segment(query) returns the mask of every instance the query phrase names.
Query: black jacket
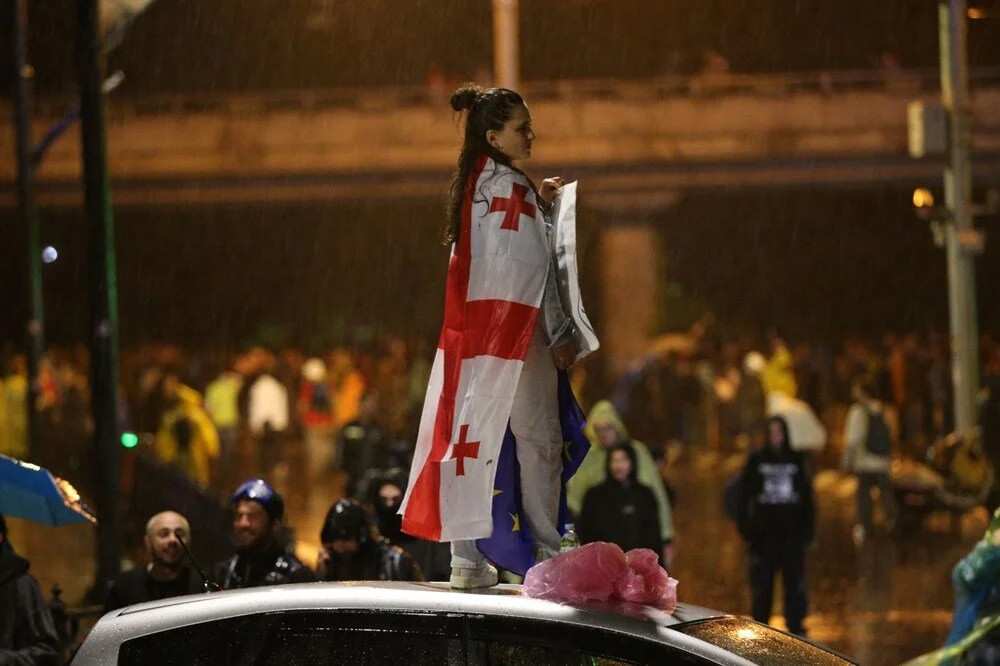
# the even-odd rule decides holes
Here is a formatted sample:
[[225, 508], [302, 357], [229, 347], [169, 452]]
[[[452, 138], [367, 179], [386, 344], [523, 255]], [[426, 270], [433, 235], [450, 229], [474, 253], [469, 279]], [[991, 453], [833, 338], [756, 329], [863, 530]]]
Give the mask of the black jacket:
[[649, 548], [658, 553], [661, 545], [659, 521], [656, 500], [651, 489], [636, 482], [626, 485], [609, 478], [586, 493], [577, 527], [581, 543], [604, 541], [615, 543], [625, 551], [637, 548]]
[[[659, 554], [662, 543], [657, 502], [652, 490], [638, 482], [637, 473], [638, 463], [634, 448], [630, 444], [624, 443], [610, 447], [607, 454], [606, 480], [588, 491], [584, 499], [577, 527], [581, 543], [604, 541], [615, 543], [626, 551], [636, 548], [650, 548]], [[612, 456], [617, 451], [625, 452], [631, 463], [631, 472], [627, 484], [614, 479], [611, 472]]]
[[176, 581], [164, 582], [154, 580], [150, 575], [148, 566], [139, 566], [121, 575], [110, 587], [104, 608], [105, 613], [130, 605], [164, 598], [204, 592], [204, 585], [198, 573], [192, 568], [187, 566]]
[[365, 543], [349, 561], [339, 562], [334, 560], [321, 565], [317, 573], [322, 581], [424, 581], [424, 577], [419, 566], [411, 555], [398, 546], [393, 546], [383, 539], [379, 538]]
[[316, 578], [312, 571], [294, 555], [283, 550], [276, 545], [259, 552], [244, 554], [238, 554], [217, 564], [213, 573], [214, 580], [224, 589], [235, 589], [293, 583], [315, 582]]
[[49, 609], [34, 578], [28, 574], [29, 562], [15, 553], [12, 547], [4, 540], [0, 545], [0, 666], [45, 666], [59, 664], [59, 641]]
[[742, 535], [750, 542], [759, 540], [809, 542], [813, 539], [815, 514], [812, 483], [804, 467], [801, 453], [793, 451], [786, 443], [781, 449], [776, 451], [767, 444], [761, 451], [750, 456], [743, 470], [739, 493], [737, 524]]

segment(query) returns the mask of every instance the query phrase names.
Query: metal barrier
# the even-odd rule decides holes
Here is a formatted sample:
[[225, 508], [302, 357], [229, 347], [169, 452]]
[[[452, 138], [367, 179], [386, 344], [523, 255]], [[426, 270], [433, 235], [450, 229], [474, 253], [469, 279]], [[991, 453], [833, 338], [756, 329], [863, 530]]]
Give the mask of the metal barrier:
[[80, 635], [81, 625], [91, 625], [84, 627], [88, 630], [103, 613], [103, 607], [99, 605], [69, 607], [61, 597], [62, 593], [60, 586], [56, 583], [51, 590], [52, 598], [49, 604], [50, 611], [57, 633], [59, 641], [60, 655], [62, 663], [69, 663], [82, 642], [77, 640]]

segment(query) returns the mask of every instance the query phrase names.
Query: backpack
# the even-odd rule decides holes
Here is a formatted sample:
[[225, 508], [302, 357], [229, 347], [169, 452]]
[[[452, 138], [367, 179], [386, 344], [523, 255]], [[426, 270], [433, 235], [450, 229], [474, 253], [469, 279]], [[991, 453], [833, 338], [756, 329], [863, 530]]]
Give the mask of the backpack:
[[871, 454], [884, 457], [889, 457], [892, 452], [892, 447], [891, 436], [883, 415], [866, 408], [868, 416], [868, 430], [865, 443], [865, 449]]

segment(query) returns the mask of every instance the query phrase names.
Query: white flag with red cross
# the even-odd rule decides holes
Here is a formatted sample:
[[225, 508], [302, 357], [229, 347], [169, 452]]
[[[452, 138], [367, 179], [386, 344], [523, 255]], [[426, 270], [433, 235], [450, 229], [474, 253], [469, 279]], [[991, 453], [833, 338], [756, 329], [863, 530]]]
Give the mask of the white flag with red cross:
[[493, 527], [491, 509], [496, 468], [524, 358], [537, 319], [551, 255], [544, 222], [532, 189], [523, 175], [485, 156], [479, 159], [466, 184], [459, 238], [453, 247], [448, 271], [444, 320], [425, 399], [408, 488], [401, 507], [403, 532], [426, 539], [441, 541], [490, 537]]

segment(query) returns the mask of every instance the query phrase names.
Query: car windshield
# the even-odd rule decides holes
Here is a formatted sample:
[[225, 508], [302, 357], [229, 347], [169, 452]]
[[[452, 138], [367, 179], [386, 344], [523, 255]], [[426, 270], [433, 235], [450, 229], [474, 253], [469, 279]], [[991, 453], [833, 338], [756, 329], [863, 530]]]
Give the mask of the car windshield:
[[820, 666], [841, 666], [852, 663], [839, 656], [809, 642], [799, 639], [767, 626], [741, 618], [725, 617], [673, 626], [672, 630], [679, 631], [731, 652], [761, 666], [783, 666], [787, 664], [808, 664]]

